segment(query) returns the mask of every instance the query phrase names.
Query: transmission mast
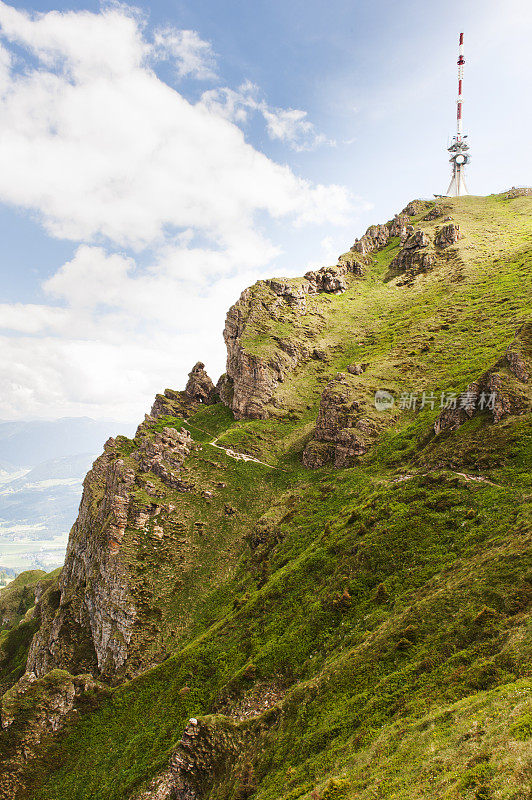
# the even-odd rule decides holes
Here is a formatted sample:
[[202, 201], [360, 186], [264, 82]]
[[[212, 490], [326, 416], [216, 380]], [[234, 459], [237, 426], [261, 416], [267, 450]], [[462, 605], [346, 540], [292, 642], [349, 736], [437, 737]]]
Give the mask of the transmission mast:
[[465, 181], [465, 167], [470, 160], [469, 150], [469, 146], [466, 141], [467, 135], [463, 136], [462, 122], [463, 90], [463, 76], [465, 60], [463, 55], [464, 39], [464, 34], [460, 32], [459, 41], [458, 79], [457, 120], [457, 131], [448, 150], [451, 155], [450, 162], [452, 165], [452, 177], [451, 182], [447, 191], [447, 196], [461, 196], [469, 194]]

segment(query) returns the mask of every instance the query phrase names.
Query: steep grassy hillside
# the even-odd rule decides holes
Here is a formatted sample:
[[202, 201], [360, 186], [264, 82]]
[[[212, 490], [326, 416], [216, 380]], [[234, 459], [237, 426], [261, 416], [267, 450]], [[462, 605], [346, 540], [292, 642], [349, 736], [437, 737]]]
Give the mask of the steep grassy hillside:
[[[86, 479], [84, 499], [60, 582], [45, 594], [35, 618], [30, 664], [38, 676], [26, 676], [3, 697], [0, 749], [5, 777], [0, 796], [40, 800], [246, 800], [349, 800], [434, 798], [527, 800], [532, 788], [532, 199], [499, 195], [419, 204], [378, 234], [377, 245], [353, 250], [326, 277], [257, 284], [227, 315], [228, 373], [214, 389], [164, 393], [132, 441], [119, 436]], [[373, 399], [380, 389], [395, 401], [378, 410]], [[99, 680], [68, 675], [88, 670]]]
[[6, 587], [0, 590], [0, 689], [2, 693], [24, 674], [29, 644], [39, 625], [34, 617], [34, 609], [37, 599], [57, 581], [60, 571], [59, 569], [49, 573], [39, 570], [29, 570], [21, 573]]

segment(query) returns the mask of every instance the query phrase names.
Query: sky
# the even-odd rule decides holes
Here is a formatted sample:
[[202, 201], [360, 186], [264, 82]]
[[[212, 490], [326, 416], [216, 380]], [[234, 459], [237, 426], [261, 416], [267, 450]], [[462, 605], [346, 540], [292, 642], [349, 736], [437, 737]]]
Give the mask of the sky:
[[446, 147], [455, 127], [457, 41], [460, 30], [465, 33], [464, 130], [470, 136], [472, 160], [467, 172], [470, 192], [482, 195], [532, 183], [531, 131], [532, 5], [528, 0], [448, 0], [304, 0], [161, 0], [147, 4], [75, 2], [0, 2], [0, 420], [86, 416], [131, 422], [141, 419], [157, 391], [184, 388], [188, 371], [201, 359], [215, 381], [224, 370], [225, 352], [222, 335], [225, 313], [246, 286], [263, 277], [301, 275], [309, 269], [332, 264], [370, 224], [388, 220], [412, 199], [446, 191], [450, 176]]

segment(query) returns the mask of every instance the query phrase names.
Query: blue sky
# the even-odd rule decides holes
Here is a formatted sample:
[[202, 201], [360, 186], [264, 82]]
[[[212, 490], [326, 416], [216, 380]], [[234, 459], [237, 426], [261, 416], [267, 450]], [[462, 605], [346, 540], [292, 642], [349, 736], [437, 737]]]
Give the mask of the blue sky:
[[530, 93], [532, 8], [528, 0], [391, 2], [196, 2], [124, 5], [88, 3], [0, 3], [0, 234], [2, 241], [0, 312], [0, 419], [85, 415], [133, 420], [148, 409], [152, 396], [166, 386], [180, 388], [196, 359], [205, 361], [215, 380], [223, 370], [224, 350], [221, 334], [226, 309], [249, 282], [273, 274], [295, 275], [335, 260], [369, 224], [387, 220], [413, 198], [445, 191], [450, 177], [445, 147], [455, 125], [457, 33], [464, 30], [466, 50], [464, 128], [470, 136], [473, 159], [467, 176], [471, 193], [485, 194], [532, 182]]

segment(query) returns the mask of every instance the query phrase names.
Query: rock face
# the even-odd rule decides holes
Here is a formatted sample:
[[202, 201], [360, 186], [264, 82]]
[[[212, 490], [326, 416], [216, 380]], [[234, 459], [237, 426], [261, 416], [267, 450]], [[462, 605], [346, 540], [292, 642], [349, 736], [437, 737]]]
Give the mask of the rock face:
[[376, 434], [374, 423], [364, 417], [362, 403], [354, 381], [343, 373], [338, 373], [327, 385], [322, 394], [316, 426], [312, 439], [305, 448], [303, 455], [303, 463], [310, 468], [316, 468], [331, 464], [338, 468], [353, 466], [357, 459], [367, 451]]
[[151, 472], [162, 480], [165, 484], [174, 488], [182, 488], [184, 484], [180, 477], [181, 468], [193, 445], [193, 441], [186, 429], [179, 431], [173, 428], [164, 427], [161, 431], [156, 431], [150, 436], [153, 421], [148, 415], [144, 421], [137, 430], [136, 438], [140, 443], [140, 448], [131, 456], [137, 461], [142, 472]]
[[127, 463], [121, 453], [119, 443], [111, 438], [106, 444], [103, 455], [98, 458], [86, 478], [78, 517], [70, 533], [65, 562], [58, 585], [52, 596], [46, 592], [36, 608], [42, 623], [31, 644], [26, 668], [40, 676], [57, 667], [76, 673], [87, 671], [109, 679], [124, 673], [132, 647], [143, 638], [143, 626], [139, 617], [138, 603], [132, 592], [132, 577], [128, 558], [122, 549], [126, 529], [136, 530], [143, 529], [154, 512], [153, 504], [146, 505], [136, 499], [140, 476], [149, 472], [174, 489], [185, 492], [188, 486], [181, 480], [180, 471], [192, 445], [188, 432], [165, 428], [160, 431], [151, 430], [155, 420], [150, 417], [138, 428], [136, 439], [137, 448]]
[[347, 286], [345, 278], [348, 271], [346, 267], [328, 267], [315, 272], [310, 271], [305, 274], [305, 279], [309, 282], [308, 293], [314, 293], [323, 292], [335, 294], [340, 293], [346, 290]]
[[272, 397], [278, 382], [282, 380], [286, 371], [297, 363], [297, 356], [293, 358], [273, 357], [269, 359], [247, 352], [241, 342], [248, 320], [253, 312], [253, 291], [247, 288], [242, 294], [239, 300], [228, 312], [224, 330], [224, 338], [227, 349], [227, 358], [226, 375], [219, 389], [222, 400], [228, 404], [238, 420], [245, 417], [260, 419], [266, 416], [265, 406]]
[[409, 217], [404, 213], [395, 216], [390, 226], [390, 236], [395, 237], [399, 237], [403, 243], [413, 230], [413, 228], [409, 223]]
[[75, 677], [61, 670], [55, 670], [39, 680], [33, 672], [27, 673], [3, 696], [1, 703], [1, 727], [10, 734], [7, 748], [0, 748], [0, 797], [11, 800], [20, 786], [20, 777], [34, 758], [38, 755], [42, 755], [40, 744], [62, 728], [66, 722], [72, 719], [80, 708], [94, 707], [108, 694], [108, 690], [89, 675], [80, 675]]
[[157, 394], [149, 415], [155, 419], [165, 416], [186, 416], [195, 410], [196, 405], [184, 391], [180, 392], [169, 389], [166, 389], [163, 394]]
[[433, 204], [432, 201], [428, 201], [416, 199], [417, 200], [410, 201], [407, 205], [403, 210], [402, 213], [407, 215], [411, 217], [422, 213], [432, 207]]
[[526, 413], [532, 409], [532, 395], [529, 384], [532, 373], [532, 323], [527, 323], [521, 327], [515, 339], [509, 346], [501, 359], [477, 380], [467, 386], [466, 390], [457, 401], [441, 412], [434, 426], [434, 433], [438, 435], [443, 432], [456, 430], [467, 420], [480, 413], [487, 413], [494, 424], [511, 415]]
[[442, 207], [438, 205], [434, 205], [434, 207], [425, 215], [424, 220], [427, 221], [432, 221], [438, 218], [443, 215], [443, 211]]

